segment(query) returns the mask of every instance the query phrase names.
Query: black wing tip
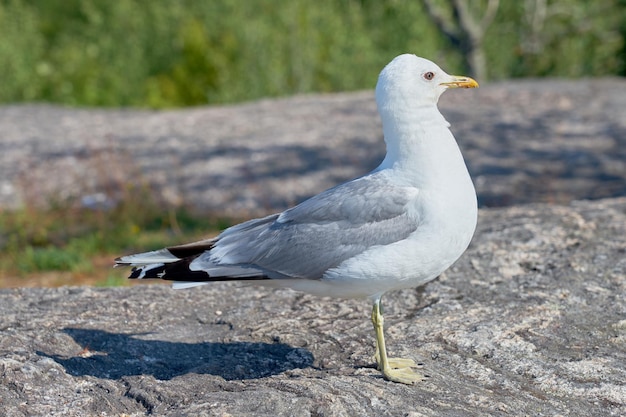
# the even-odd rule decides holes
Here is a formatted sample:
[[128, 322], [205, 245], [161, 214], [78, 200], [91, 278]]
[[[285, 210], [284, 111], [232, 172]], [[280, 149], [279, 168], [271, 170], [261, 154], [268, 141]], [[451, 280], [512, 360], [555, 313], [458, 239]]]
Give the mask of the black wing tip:
[[167, 251], [174, 256], [181, 259], [188, 258], [194, 258], [202, 254], [202, 253], [210, 251], [214, 246], [217, 240], [218, 239], [214, 239], [206, 241], [193, 243], [192, 244], [182, 245], [167, 247]]
[[[157, 263], [133, 267], [128, 277], [130, 279], [159, 279], [172, 281], [195, 282], [243, 281], [262, 280], [272, 279], [265, 274], [259, 271], [258, 274], [242, 276], [230, 276], [226, 275], [212, 276], [207, 272], [202, 270], [192, 270], [189, 265], [198, 255], [193, 256], [169, 263]], [[116, 266], [131, 266], [132, 263], [123, 261], [122, 258], [116, 258]]]
[[137, 267], [133, 267], [129, 276], [128, 275], [128, 279], [156, 279], [161, 278], [162, 275], [158, 275], [159, 273], [163, 274], [164, 270], [162, 265], [157, 267], [148, 265], [147, 266]]

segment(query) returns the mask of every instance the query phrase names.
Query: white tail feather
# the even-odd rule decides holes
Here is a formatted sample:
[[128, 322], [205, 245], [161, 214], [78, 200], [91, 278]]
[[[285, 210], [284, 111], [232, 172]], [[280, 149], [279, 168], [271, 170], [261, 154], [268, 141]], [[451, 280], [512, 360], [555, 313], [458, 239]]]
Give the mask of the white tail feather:
[[154, 251], [131, 255], [121, 257], [115, 261], [119, 265], [123, 265], [138, 266], [150, 264], [161, 263], [173, 263], [181, 259], [173, 255], [166, 249], [162, 249]]
[[182, 281], [178, 282], [174, 282], [171, 287], [176, 290], [179, 289], [185, 289], [203, 285], [206, 285], [210, 283], [208, 282], [187, 282]]

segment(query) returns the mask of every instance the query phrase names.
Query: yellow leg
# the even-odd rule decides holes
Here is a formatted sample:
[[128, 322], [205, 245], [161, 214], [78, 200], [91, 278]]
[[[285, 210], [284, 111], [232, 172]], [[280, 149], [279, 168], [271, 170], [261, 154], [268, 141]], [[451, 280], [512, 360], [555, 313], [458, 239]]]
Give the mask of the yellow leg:
[[411, 368], [418, 366], [413, 360], [400, 358], [388, 358], [387, 355], [384, 336], [384, 320], [380, 303], [380, 297], [375, 302], [373, 306], [371, 319], [374, 327], [376, 338], [376, 351], [375, 358], [379, 369], [387, 380], [407, 384], [412, 384], [425, 378], [420, 374]]

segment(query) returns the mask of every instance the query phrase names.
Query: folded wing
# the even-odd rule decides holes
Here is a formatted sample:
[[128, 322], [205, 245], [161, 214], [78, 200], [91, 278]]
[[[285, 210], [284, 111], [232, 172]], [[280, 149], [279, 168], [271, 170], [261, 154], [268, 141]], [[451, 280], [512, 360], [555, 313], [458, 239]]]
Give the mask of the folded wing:
[[417, 229], [419, 221], [414, 211], [406, 209], [416, 197], [418, 189], [391, 185], [375, 173], [328, 190], [282, 213], [248, 221], [227, 229], [217, 238], [141, 254], [123, 257], [116, 260], [119, 265], [135, 265], [131, 278], [158, 278], [194, 282], [246, 279], [272, 279], [289, 278], [320, 279], [325, 271], [362, 252], [377, 245], [386, 245], [404, 239]]

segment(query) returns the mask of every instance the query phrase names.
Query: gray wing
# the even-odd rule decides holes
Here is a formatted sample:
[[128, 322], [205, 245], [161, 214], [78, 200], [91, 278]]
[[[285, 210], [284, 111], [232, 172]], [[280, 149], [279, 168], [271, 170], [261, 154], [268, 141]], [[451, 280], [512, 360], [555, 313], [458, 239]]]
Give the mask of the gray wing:
[[196, 260], [198, 266], [211, 268], [233, 265], [262, 270], [272, 278], [299, 278], [318, 279], [329, 269], [373, 246], [389, 244], [404, 239], [418, 227], [418, 220], [415, 213], [407, 209], [408, 203], [416, 197], [417, 189], [391, 185], [375, 173], [330, 189], [281, 214], [249, 221], [225, 230], [218, 238], [213, 248]]

